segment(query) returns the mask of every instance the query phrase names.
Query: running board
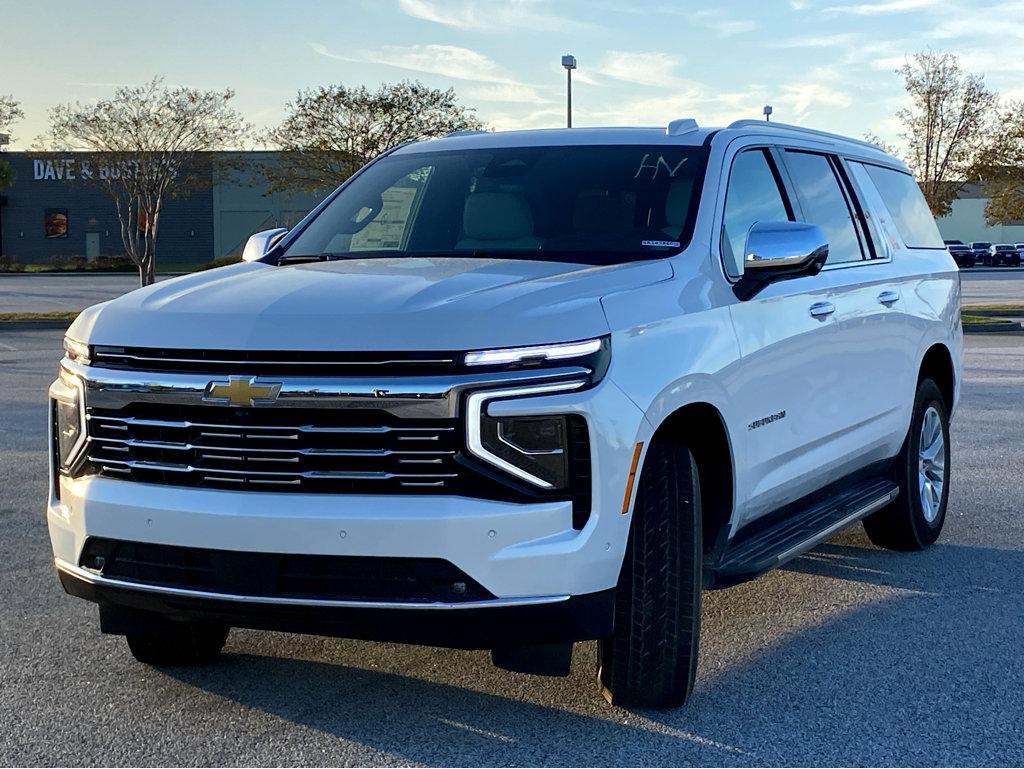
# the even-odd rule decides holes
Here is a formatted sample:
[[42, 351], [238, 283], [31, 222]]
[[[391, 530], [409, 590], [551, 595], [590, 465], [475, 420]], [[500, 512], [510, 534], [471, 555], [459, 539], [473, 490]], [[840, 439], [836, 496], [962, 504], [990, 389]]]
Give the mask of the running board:
[[843, 528], [886, 506], [898, 496], [899, 490], [896, 483], [889, 479], [873, 478], [862, 481], [835, 495], [818, 500], [802, 510], [795, 510], [767, 528], [752, 524], [755, 529], [748, 534], [741, 529], [727, 547], [718, 564], [710, 569], [708, 587], [724, 587], [751, 579], [794, 558], [821, 543]]

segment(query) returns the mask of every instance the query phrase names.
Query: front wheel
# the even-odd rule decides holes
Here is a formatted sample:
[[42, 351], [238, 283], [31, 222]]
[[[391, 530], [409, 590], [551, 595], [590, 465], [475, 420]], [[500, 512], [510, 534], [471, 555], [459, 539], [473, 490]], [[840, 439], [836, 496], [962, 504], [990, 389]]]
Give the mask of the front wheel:
[[651, 443], [639, 480], [629, 537], [617, 589], [614, 636], [599, 642], [599, 677], [604, 696], [614, 705], [631, 708], [669, 708], [683, 705], [693, 688], [698, 660], [702, 574], [701, 506], [697, 468], [689, 448], [679, 443], [657, 438]]
[[893, 550], [918, 550], [926, 548], [936, 541], [943, 527], [948, 500], [950, 471], [950, 444], [947, 406], [937, 385], [931, 379], [922, 379], [918, 385], [910, 431], [896, 460], [895, 479], [899, 485], [899, 496], [888, 506], [864, 519], [864, 527], [873, 544]]

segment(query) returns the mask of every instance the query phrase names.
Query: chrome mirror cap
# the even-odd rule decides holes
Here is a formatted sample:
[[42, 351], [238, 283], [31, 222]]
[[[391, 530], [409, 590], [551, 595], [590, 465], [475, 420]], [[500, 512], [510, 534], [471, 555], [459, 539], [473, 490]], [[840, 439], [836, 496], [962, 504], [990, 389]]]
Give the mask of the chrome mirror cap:
[[242, 254], [243, 261], [249, 262], [258, 261], [272, 249], [288, 231], [286, 228], [276, 228], [255, 233], [248, 238]]
[[748, 232], [744, 252], [744, 273], [759, 273], [763, 271], [776, 271], [782, 269], [798, 269], [816, 262], [824, 263], [828, 255], [829, 245], [823, 232], [817, 225], [801, 222], [781, 221], [755, 222]]

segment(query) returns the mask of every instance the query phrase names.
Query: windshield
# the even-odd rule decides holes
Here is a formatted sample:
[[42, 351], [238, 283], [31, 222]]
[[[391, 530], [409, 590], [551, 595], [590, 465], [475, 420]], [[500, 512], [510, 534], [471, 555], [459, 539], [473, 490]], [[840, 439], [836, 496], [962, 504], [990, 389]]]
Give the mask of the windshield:
[[992, 244], [988, 242], [972, 242], [972, 248], [980, 249], [989, 248]]
[[308, 256], [327, 258], [404, 257], [445, 255], [537, 259], [601, 264], [662, 257], [684, 248], [692, 230], [706, 150], [698, 146], [561, 146], [488, 149], [391, 155], [372, 164], [350, 182], [299, 235], [281, 258]]

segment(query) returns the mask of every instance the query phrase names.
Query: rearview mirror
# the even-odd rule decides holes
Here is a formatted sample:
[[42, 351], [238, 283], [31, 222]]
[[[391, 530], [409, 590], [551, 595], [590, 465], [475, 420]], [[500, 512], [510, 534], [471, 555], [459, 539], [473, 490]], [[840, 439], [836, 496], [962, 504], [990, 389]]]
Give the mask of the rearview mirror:
[[259, 232], [251, 235], [247, 241], [242, 254], [243, 261], [249, 262], [258, 261], [275, 246], [288, 231], [286, 228], [277, 228]]
[[744, 275], [733, 287], [737, 297], [743, 300], [751, 298], [765, 286], [776, 281], [800, 276], [817, 274], [825, 264], [829, 250], [827, 239], [819, 227], [809, 223], [785, 221], [755, 222], [748, 232], [744, 252]]

